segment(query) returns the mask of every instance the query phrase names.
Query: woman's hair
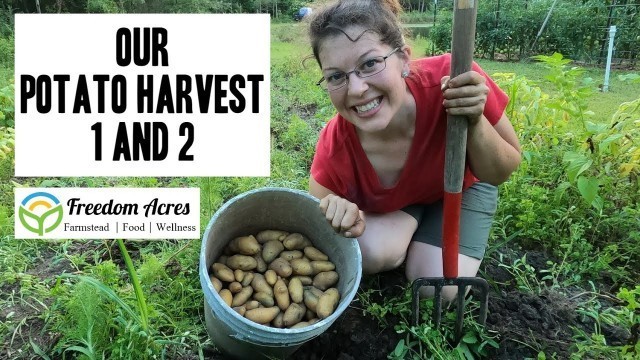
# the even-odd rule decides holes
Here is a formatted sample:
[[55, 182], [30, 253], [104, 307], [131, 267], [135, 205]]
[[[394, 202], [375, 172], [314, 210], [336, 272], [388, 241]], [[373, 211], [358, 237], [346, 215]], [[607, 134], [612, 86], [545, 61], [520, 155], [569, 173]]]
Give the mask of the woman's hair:
[[371, 31], [379, 35], [381, 42], [394, 48], [404, 46], [404, 36], [398, 18], [402, 8], [397, 0], [339, 0], [313, 14], [310, 24], [309, 33], [314, 57], [320, 66], [319, 53], [321, 44], [325, 39], [342, 34], [355, 43], [364, 33], [360, 34], [354, 39], [345, 32], [348, 27], [357, 26], [364, 28], [365, 32]]

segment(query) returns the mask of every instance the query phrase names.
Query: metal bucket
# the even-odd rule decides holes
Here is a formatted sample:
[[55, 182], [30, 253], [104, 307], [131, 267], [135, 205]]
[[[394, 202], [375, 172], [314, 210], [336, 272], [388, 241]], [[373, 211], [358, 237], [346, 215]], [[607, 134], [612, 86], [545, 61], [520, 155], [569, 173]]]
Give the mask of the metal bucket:
[[[260, 188], [237, 196], [221, 206], [211, 219], [203, 235], [199, 266], [200, 280], [205, 296], [204, 308], [207, 331], [216, 347], [229, 356], [240, 359], [271, 358], [284, 358], [290, 355], [305, 342], [312, 339], [327, 330], [349, 305], [356, 294], [362, 276], [362, 260], [360, 250], [356, 240], [342, 237], [333, 230], [319, 209], [319, 201], [305, 192], [283, 188]], [[209, 280], [208, 268], [217, 259], [228, 242], [235, 237], [253, 234], [265, 229], [274, 229], [300, 233], [308, 237], [318, 249], [327, 254], [336, 267], [339, 277], [338, 289], [341, 295], [341, 299], [334, 313], [328, 317], [312, 325], [298, 329], [279, 329], [257, 324], [243, 317], [226, 305]]]

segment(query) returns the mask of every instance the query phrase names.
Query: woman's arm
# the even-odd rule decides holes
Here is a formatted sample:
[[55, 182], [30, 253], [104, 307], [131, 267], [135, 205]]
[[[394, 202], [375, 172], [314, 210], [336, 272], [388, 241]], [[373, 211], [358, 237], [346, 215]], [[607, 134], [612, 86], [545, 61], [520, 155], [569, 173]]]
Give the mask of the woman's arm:
[[503, 113], [497, 124], [493, 127], [484, 116], [474, 125], [470, 125], [468, 129], [467, 148], [467, 154], [470, 168], [476, 177], [482, 181], [489, 183], [496, 186], [506, 181], [512, 173], [518, 166], [521, 160], [520, 145], [515, 132], [511, 124], [505, 114]]
[[521, 160], [519, 140], [509, 120], [503, 112], [497, 123], [493, 127], [483, 114], [489, 91], [485, 78], [477, 72], [470, 71], [460, 75], [453, 79], [442, 77], [442, 88], [444, 99], [443, 105], [448, 114], [466, 116], [469, 121], [467, 144], [467, 154], [469, 162], [469, 166], [476, 177], [480, 180], [497, 186], [507, 180], [512, 172], [516, 169]]

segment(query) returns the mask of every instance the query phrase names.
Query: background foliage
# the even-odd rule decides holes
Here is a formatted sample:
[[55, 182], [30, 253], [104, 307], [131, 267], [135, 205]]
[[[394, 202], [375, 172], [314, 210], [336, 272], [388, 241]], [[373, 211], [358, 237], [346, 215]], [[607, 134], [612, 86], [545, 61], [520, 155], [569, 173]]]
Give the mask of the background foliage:
[[[640, 0], [624, 0], [615, 2], [598, 0], [489, 0], [479, 2], [477, 22], [476, 53], [488, 58], [505, 60], [523, 59], [533, 54], [543, 54], [550, 55], [556, 51], [574, 60], [603, 63], [606, 53], [605, 44], [608, 40], [608, 25], [617, 25], [615, 45], [616, 57], [626, 59], [632, 66], [636, 64], [640, 51]], [[432, 29], [430, 38], [434, 41], [436, 51], [445, 52], [450, 48], [450, 42], [452, 6], [445, 1], [438, 1], [440, 9], [435, 25]], [[555, 2], [553, 9], [546, 25], [545, 20]], [[545, 25], [538, 39], [538, 32]]]
[[[13, 12], [34, 12], [33, 2], [15, 2], [0, 12], [0, 236], [0, 355], [52, 358], [201, 358], [213, 347], [205, 331], [202, 311], [203, 297], [197, 275], [199, 241], [167, 241], [139, 244], [127, 242], [128, 252], [111, 241], [63, 241], [56, 243], [13, 239], [13, 188], [18, 187], [199, 187], [201, 191], [201, 229], [224, 202], [241, 193], [261, 186], [281, 186], [305, 190], [318, 131], [335, 112], [326, 94], [314, 84], [320, 75], [314, 64], [300, 61], [310, 52], [304, 39], [304, 24], [272, 24], [271, 107], [271, 178], [15, 178], [14, 168]], [[640, 351], [639, 343], [608, 347], [599, 324], [614, 324], [628, 330], [639, 327], [638, 304], [640, 300], [640, 176], [640, 85], [637, 74], [615, 73], [612, 96], [598, 92], [590, 70], [574, 66], [569, 53], [548, 53], [536, 57], [536, 64], [481, 63], [511, 98], [507, 111], [522, 144], [523, 162], [507, 183], [500, 186], [500, 199], [487, 256], [501, 258], [504, 247], [526, 251], [545, 251], [550, 259], [534, 268], [525, 257], [512, 262], [500, 261], [501, 266], [514, 276], [521, 291], [539, 294], [548, 289], [594, 294], [590, 300], [580, 303], [578, 313], [596, 320], [593, 331], [576, 330], [575, 341], [566, 345], [576, 358], [634, 358]], [[398, 298], [375, 301], [368, 290], [358, 296], [363, 310], [383, 323], [390, 313], [403, 319], [396, 329], [407, 338], [399, 343], [391, 358], [449, 358], [479, 357], [498, 344], [472, 323], [464, 356], [459, 349], [448, 353], [445, 339], [432, 329], [411, 327], [407, 319], [410, 311], [406, 291]], [[266, 11], [284, 14], [299, 5], [262, 1], [182, 0], [170, 2], [133, 0], [41, 0], [42, 12], [147, 12]], [[410, 6], [427, 10], [405, 17], [425, 22], [429, 3], [412, 0]], [[429, 49], [433, 45], [422, 37], [408, 39], [415, 48]], [[526, 45], [532, 38], [522, 33], [508, 43]], [[530, 10], [539, 5], [541, 15], [549, 0], [527, 1]], [[440, 18], [430, 34], [447, 35]], [[589, 45], [576, 38], [565, 43], [577, 49]], [[566, 2], [594, 9], [596, 1]], [[502, 0], [505, 7], [521, 8], [522, 2]], [[616, 299], [616, 306], [607, 306], [604, 299]], [[576, 29], [590, 28], [576, 19]], [[517, 32], [538, 27], [530, 23]], [[491, 29], [481, 28], [479, 40]], [[522, 14], [521, 24], [527, 24], [527, 14]], [[547, 358], [541, 350], [538, 359]]]

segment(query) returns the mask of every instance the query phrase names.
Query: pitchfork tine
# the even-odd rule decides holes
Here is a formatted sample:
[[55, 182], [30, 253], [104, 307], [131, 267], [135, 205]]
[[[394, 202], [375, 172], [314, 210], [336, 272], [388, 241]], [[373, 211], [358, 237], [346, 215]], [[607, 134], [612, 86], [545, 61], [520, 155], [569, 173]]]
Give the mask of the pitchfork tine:
[[456, 318], [455, 333], [455, 343], [458, 343], [462, 336], [463, 323], [464, 315], [464, 298], [465, 294], [466, 286], [462, 284], [458, 285], [457, 300]]
[[442, 286], [443, 285], [439, 284], [435, 286], [434, 295], [434, 312], [433, 316], [435, 327], [439, 327], [441, 321], [442, 303], [441, 293], [442, 289]]
[[415, 279], [412, 285], [412, 296], [413, 322], [414, 326], [418, 326], [419, 322], [419, 291], [422, 286], [434, 286], [434, 304], [433, 323], [436, 328], [440, 327], [442, 308], [442, 287], [451, 285], [457, 287], [457, 303], [455, 328], [454, 330], [455, 342], [451, 344], [458, 344], [463, 334], [464, 311], [466, 291], [467, 287], [471, 287], [477, 290], [480, 303], [478, 318], [478, 324], [485, 325], [487, 317], [489, 288], [487, 281], [481, 278], [473, 277], [464, 277], [451, 279], [439, 278], [425, 278]]

